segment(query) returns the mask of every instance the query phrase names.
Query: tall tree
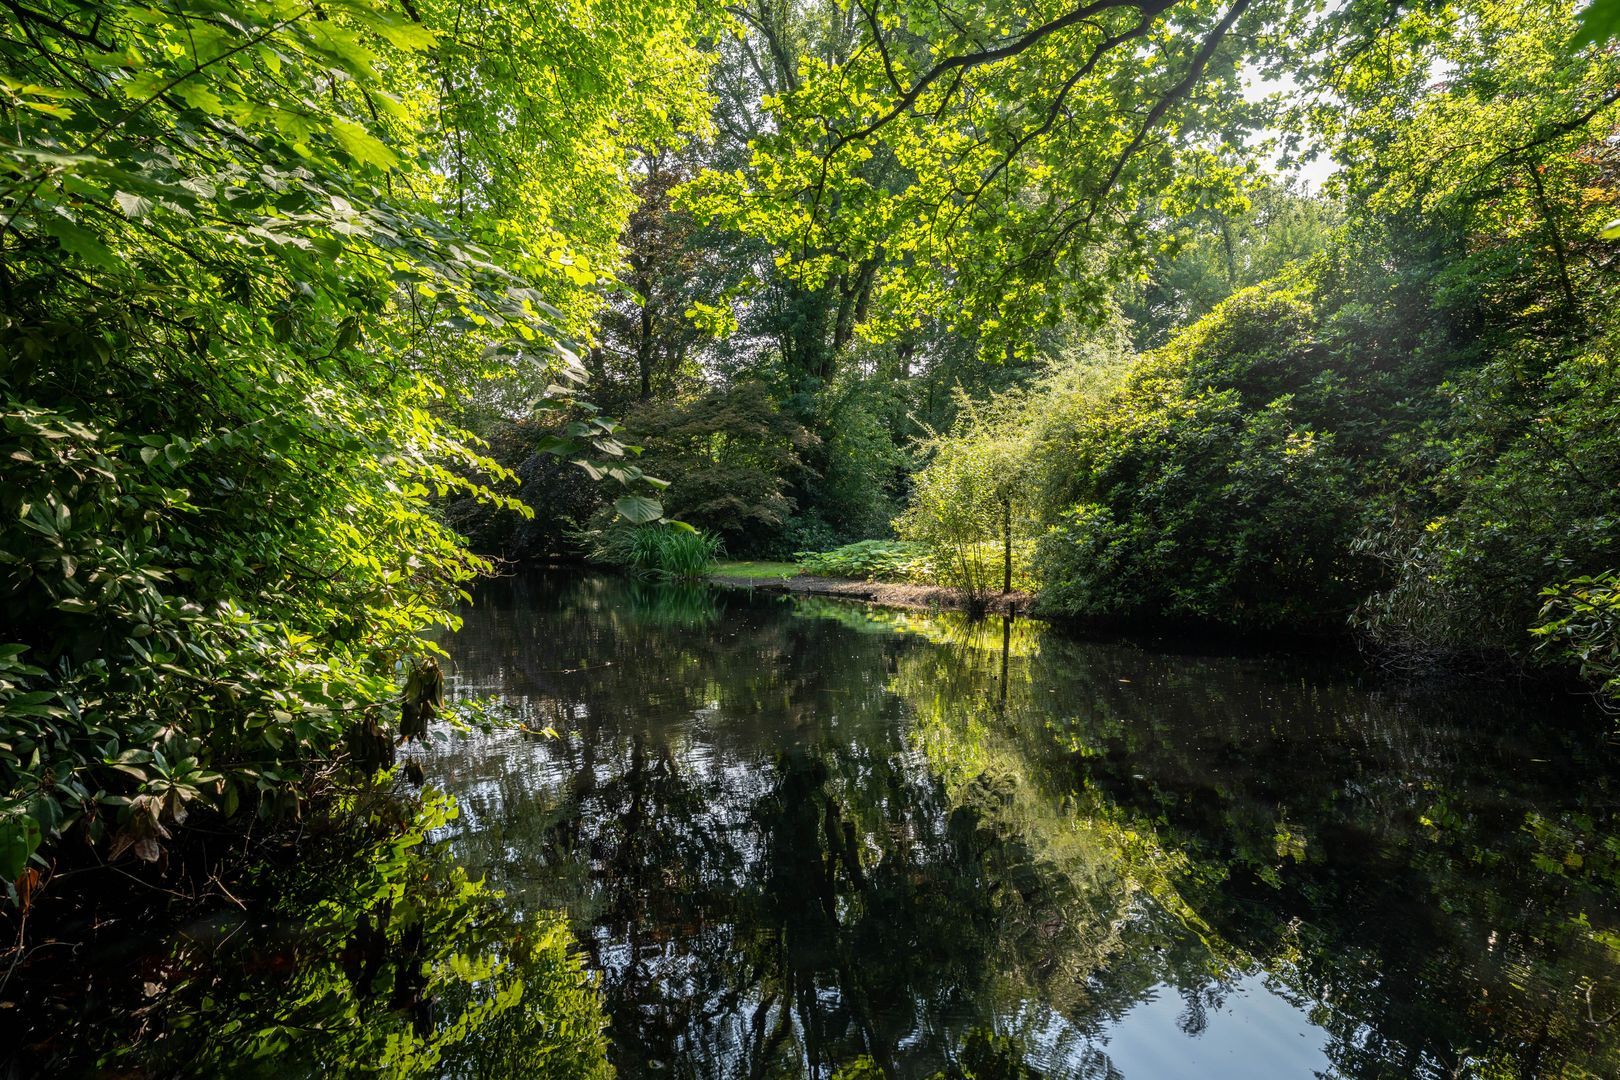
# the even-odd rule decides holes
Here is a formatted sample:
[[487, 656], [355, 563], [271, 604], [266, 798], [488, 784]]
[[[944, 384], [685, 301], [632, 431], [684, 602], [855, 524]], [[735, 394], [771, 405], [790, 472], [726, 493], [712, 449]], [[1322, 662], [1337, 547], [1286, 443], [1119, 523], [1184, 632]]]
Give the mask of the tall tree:
[[888, 337], [918, 328], [928, 315], [949, 311], [948, 324], [1016, 341], [1023, 328], [1052, 322], [1063, 303], [1102, 310], [1108, 293], [1150, 233], [1144, 213], [1166, 190], [1233, 186], [1233, 174], [1179, 169], [1190, 154], [1207, 154], [1211, 139], [1235, 152], [1263, 114], [1242, 95], [1239, 43], [1298, 28], [1303, 12], [1281, 2], [1170, 0], [1017, 6], [988, 1], [961, 9], [922, 0], [856, 3], [859, 36], [846, 54], [805, 58], [794, 85], [765, 103], [774, 125], [743, 168], [707, 177], [694, 206], [770, 237], [808, 286], [839, 284], [851, 298], [844, 315]]

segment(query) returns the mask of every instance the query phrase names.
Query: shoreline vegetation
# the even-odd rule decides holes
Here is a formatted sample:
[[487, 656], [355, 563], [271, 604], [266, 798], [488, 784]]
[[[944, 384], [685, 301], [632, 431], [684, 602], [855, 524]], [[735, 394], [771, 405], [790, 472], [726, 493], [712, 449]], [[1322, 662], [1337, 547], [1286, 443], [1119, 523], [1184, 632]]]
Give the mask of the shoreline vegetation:
[[1347, 624], [1337, 631], [1308, 634], [1255, 631], [1240, 634], [1218, 624], [1174, 623], [1161, 620], [1140, 622], [1084, 618], [1041, 611], [1038, 594], [1019, 592], [976, 597], [960, 589], [944, 586], [809, 574], [796, 563], [720, 561], [704, 580], [716, 586], [788, 595], [819, 596], [897, 610], [960, 613], [970, 617], [1003, 616], [1037, 620], [1060, 634], [1083, 640], [1151, 641], [1200, 653], [1216, 642], [1225, 651], [1280, 657], [1317, 654], [1354, 655], [1369, 673], [1382, 673], [1405, 685], [1416, 681], [1460, 685], [1511, 681], [1545, 690], [1591, 706], [1600, 713], [1613, 713], [1607, 699], [1566, 669], [1531, 666], [1505, 650], [1416, 655], [1402, 650], [1382, 647]]
[[975, 596], [962, 589], [946, 586], [827, 577], [804, 573], [789, 575], [757, 575], [729, 570], [723, 564], [708, 575], [707, 581], [722, 587], [757, 589], [761, 591], [824, 596], [907, 610], [968, 612], [986, 615], [1030, 615], [1034, 596], [1020, 592]]

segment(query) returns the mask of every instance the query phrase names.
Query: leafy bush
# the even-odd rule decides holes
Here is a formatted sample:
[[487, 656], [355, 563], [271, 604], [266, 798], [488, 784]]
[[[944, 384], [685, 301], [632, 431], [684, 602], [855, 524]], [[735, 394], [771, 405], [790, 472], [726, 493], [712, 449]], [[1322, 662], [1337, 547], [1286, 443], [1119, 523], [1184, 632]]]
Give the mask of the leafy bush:
[[838, 546], [847, 539], [831, 526], [816, 508], [801, 508], [790, 515], [767, 543], [750, 545], [750, 550], [755, 556], [770, 559], [795, 559], [798, 551], [816, 552], [830, 550]]
[[[931, 572], [928, 579], [933, 584], [950, 585], [963, 578], [984, 582], [986, 594], [1000, 592], [1004, 583], [1007, 551], [1001, 538], [968, 544], [955, 551], [954, 559], [968, 567], [954, 578], [948, 573]], [[1011, 544], [1011, 587], [1014, 592], [1035, 593], [1039, 587], [1034, 572], [1036, 541], [1015, 531]]]
[[1404, 649], [1522, 651], [1527, 628], [1537, 621], [1543, 588], [1604, 573], [1620, 562], [1620, 454], [1616, 454], [1614, 432], [1620, 428], [1620, 386], [1614, 378], [1616, 341], [1602, 338], [1569, 359], [1557, 360], [1526, 344], [1453, 379], [1445, 388], [1449, 412], [1424, 450], [1437, 466], [1430, 487], [1404, 496], [1390, 517], [1365, 538], [1388, 567], [1387, 581], [1362, 606], [1357, 617], [1374, 638]]
[[[431, 460], [450, 447], [445, 430], [411, 414], [415, 398], [397, 387], [375, 394], [288, 374], [286, 395], [263, 394], [243, 413], [224, 400], [208, 410], [152, 392], [139, 366], [145, 353], [132, 349], [95, 368], [123, 405], [41, 407], [6, 393], [0, 406], [0, 449], [9, 465], [0, 497], [0, 584], [8, 598], [11, 667], [0, 682], [0, 707], [9, 737], [0, 748], [0, 790], [8, 807], [32, 817], [34, 844], [79, 828], [87, 839], [155, 861], [170, 831], [199, 800], [226, 810], [279, 811], [308, 761], [336, 749], [350, 715], [395, 699], [394, 662], [432, 651], [421, 632], [450, 622], [458, 584], [481, 567], [407, 490], [464, 484]], [[49, 322], [12, 333], [2, 347], [27, 348], [29, 333], [62, 334]], [[394, 448], [396, 465], [382, 468], [374, 456], [380, 447]], [[85, 375], [65, 361], [56, 370], [65, 381]], [[0, 868], [10, 881], [20, 868], [8, 859]], [[0, 824], [5, 844], [19, 834]]]
[[1614, 704], [1620, 705], [1620, 572], [1609, 572], [1580, 578], [1543, 591], [1544, 604], [1537, 625], [1530, 631], [1539, 639], [1538, 648], [1553, 659], [1576, 664], [1581, 674]]
[[743, 382], [680, 401], [648, 404], [624, 419], [629, 440], [643, 447], [640, 463], [647, 472], [668, 482], [661, 499], [669, 515], [736, 541], [779, 528], [795, 505], [788, 494], [789, 474], [799, 467], [799, 453], [815, 438], [773, 401], [765, 387], [757, 382]]
[[[1023, 541], [1031, 532], [1028, 467], [1030, 460], [1032, 427], [1027, 417], [1028, 396], [1011, 392], [979, 404], [962, 397], [957, 420], [948, 432], [928, 439], [920, 446], [928, 461], [914, 477], [912, 500], [894, 524], [900, 536], [926, 549], [934, 581], [961, 589], [974, 598], [982, 598], [1006, 584], [1008, 550], [1015, 561], [1028, 547]], [[1026, 575], [1015, 565], [1011, 574], [1016, 579]]]
[[926, 550], [922, 545], [905, 541], [885, 540], [865, 540], [824, 552], [798, 552], [795, 558], [801, 568], [811, 574], [879, 581], [902, 582], [922, 582], [931, 579]]
[[[784, 553], [802, 549], [822, 550], [861, 538], [888, 536], [900, 480], [909, 463], [907, 456], [896, 443], [907, 409], [896, 381], [886, 373], [867, 375], [858, 357], [846, 365], [835, 381], [815, 395], [807, 424], [820, 440], [805, 447], [802, 455], [806, 467], [796, 475], [795, 492], [802, 516], [824, 523], [827, 538], [804, 536], [799, 544], [783, 548]], [[809, 521], [799, 522], [799, 532], [808, 532]]]
[[1360, 523], [1351, 464], [1338, 451], [1336, 434], [1322, 428], [1323, 399], [1334, 395], [1315, 381], [1325, 361], [1308, 292], [1285, 283], [1242, 292], [1131, 371], [1119, 386], [1094, 398], [1042, 445], [1046, 529], [1036, 554], [1043, 608], [1058, 614], [1214, 622], [1251, 629], [1341, 626], [1366, 578], [1350, 548]]
[[598, 481], [570, 460], [539, 448], [562, 433], [558, 426], [527, 418], [519, 420], [499, 417], [478, 423], [475, 433], [487, 443], [486, 455], [515, 476], [515, 497], [533, 513], [526, 517], [467, 494], [456, 494], [442, 504], [444, 522], [465, 538], [470, 549], [482, 555], [517, 561], [582, 557], [584, 553], [575, 536], [611, 498], [611, 488]]

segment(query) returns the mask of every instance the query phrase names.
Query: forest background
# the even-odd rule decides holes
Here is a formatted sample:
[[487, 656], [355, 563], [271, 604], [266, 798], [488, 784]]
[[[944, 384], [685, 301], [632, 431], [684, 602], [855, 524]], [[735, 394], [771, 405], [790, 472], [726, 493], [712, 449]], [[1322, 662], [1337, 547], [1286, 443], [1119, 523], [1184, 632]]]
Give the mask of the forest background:
[[[710, 56], [711, 130], [639, 154], [622, 272], [583, 358], [598, 406], [621, 420], [645, 472], [669, 481], [663, 512], [713, 533], [733, 557], [785, 559], [897, 534], [911, 542], [852, 551], [855, 570], [983, 589], [998, 585], [1002, 528], [1012, 533], [1017, 576], [1046, 614], [1125, 624], [1356, 636], [1405, 661], [1576, 666], [1596, 685], [1616, 689], [1616, 458], [1611, 343], [1614, 57], [1580, 44], [1568, 4], [1089, 6], [1074, 21], [984, 11], [985, 25], [921, 22], [918, 11], [762, 4], [737, 8]], [[466, 499], [450, 515], [482, 551], [514, 558], [567, 558], [601, 549], [609, 493], [536, 443], [556, 427], [496, 405], [468, 417], [538, 512], [524, 523]]]

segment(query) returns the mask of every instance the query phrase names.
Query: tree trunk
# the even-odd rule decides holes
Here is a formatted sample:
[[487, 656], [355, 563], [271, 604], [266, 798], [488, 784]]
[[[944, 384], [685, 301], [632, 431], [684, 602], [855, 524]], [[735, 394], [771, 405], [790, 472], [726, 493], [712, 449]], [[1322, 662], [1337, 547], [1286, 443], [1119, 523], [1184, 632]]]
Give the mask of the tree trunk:
[[1010, 495], [1002, 498], [1003, 508], [1003, 595], [1011, 593], [1012, 562]]
[[645, 403], [651, 399], [651, 376], [653, 349], [653, 327], [654, 319], [650, 289], [650, 282], [644, 277], [637, 283], [642, 295], [642, 302], [640, 314], [640, 335], [637, 345], [637, 358], [640, 380], [640, 400]]
[[1559, 280], [1568, 313], [1573, 318], [1579, 318], [1579, 308], [1569, 271], [1569, 259], [1562, 235], [1548, 201], [1540, 171], [1536, 164], [1531, 163], [1527, 167], [1536, 199], [1550, 238]]
[[861, 263], [853, 279], [847, 274], [841, 275], [837, 285], [839, 298], [833, 330], [833, 354], [841, 353], [852, 339], [855, 325], [865, 317], [877, 267], [876, 259], [868, 259]]

